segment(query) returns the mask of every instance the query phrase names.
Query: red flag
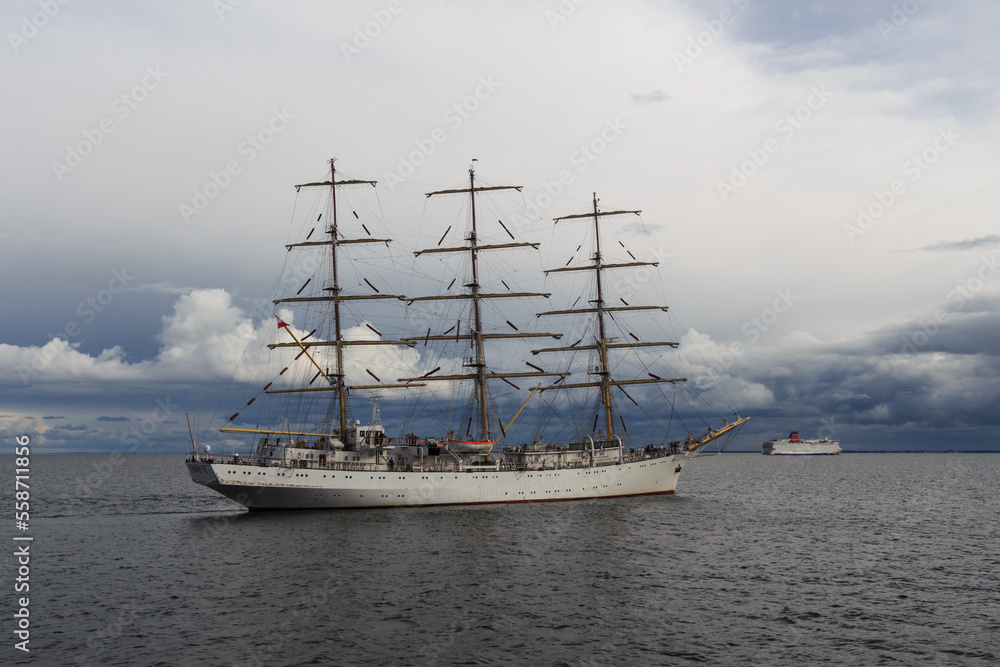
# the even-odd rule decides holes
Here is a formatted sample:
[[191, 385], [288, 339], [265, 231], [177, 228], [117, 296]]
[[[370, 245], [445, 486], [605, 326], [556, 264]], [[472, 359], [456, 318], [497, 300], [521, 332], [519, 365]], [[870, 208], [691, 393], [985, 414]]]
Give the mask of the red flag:
[[279, 318], [278, 321], [278, 325], [277, 325], [279, 329], [281, 328], [291, 326]]

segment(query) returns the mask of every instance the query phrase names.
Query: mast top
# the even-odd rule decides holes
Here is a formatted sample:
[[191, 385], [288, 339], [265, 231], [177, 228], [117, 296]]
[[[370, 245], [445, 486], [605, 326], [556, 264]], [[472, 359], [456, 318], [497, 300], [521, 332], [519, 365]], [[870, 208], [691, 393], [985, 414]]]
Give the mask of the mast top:
[[335, 165], [337, 158], [335, 157], [327, 160], [331, 170], [331, 179], [327, 181], [298, 184], [294, 186], [297, 192], [304, 187], [336, 186], [343, 185], [353, 185], [370, 184], [375, 188], [377, 181], [371, 180], [341, 180], [339, 181], [335, 179], [336, 174]]

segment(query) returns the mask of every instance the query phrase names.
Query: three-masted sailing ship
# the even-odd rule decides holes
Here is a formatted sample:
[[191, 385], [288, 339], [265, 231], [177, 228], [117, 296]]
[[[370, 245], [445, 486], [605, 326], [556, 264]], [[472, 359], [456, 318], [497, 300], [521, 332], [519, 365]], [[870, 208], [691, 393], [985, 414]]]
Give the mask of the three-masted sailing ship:
[[[523, 339], [564, 339], [563, 332], [523, 331], [507, 319], [508, 330], [493, 330], [483, 317], [486, 304], [512, 299], [518, 303], [551, 297], [551, 293], [515, 291], [501, 279], [506, 291], [484, 286], [480, 262], [487, 253], [538, 247], [538, 243], [521, 241], [500, 221], [511, 242], [488, 243], [480, 237], [477, 201], [485, 192], [519, 190], [520, 186], [481, 184], [470, 167], [467, 186], [431, 192], [426, 196], [461, 195], [468, 197], [468, 233], [462, 245], [441, 247], [447, 231], [435, 247], [414, 251], [415, 261], [431, 255], [462, 256], [467, 270], [462, 288], [451, 293], [455, 278], [442, 294], [411, 296], [385, 293], [364, 277], [370, 293], [348, 294], [341, 277], [349, 250], [362, 243], [387, 248], [393, 239], [374, 237], [366, 225], [360, 224], [367, 236], [345, 237], [337, 208], [340, 188], [375, 185], [374, 181], [341, 178], [332, 159], [328, 180], [295, 186], [328, 189], [328, 224], [323, 238], [314, 240], [315, 226], [303, 240], [287, 245], [288, 251], [322, 250], [324, 259], [294, 295], [274, 300], [279, 308], [306, 308], [312, 331], [275, 317], [276, 332], [285, 338], [268, 346], [272, 352], [292, 356], [277, 376], [297, 378], [293, 386], [268, 384], [245, 403], [251, 407], [259, 397], [277, 401], [280, 409], [267, 415], [272, 423], [240, 424], [235, 412], [220, 432], [252, 439], [252, 453], [243, 455], [199, 450], [193, 438], [187, 465], [192, 479], [251, 509], [340, 508], [557, 501], [674, 493], [680, 470], [705, 445], [731, 434], [749, 418], [741, 417], [696, 437], [637, 448], [629, 445], [624, 416], [616, 407], [615, 390], [634, 403], [627, 386], [678, 384], [686, 380], [648, 373], [642, 378], [616, 378], [613, 356], [644, 348], [674, 348], [677, 342], [626, 340], [610, 335], [608, 323], [618, 314], [643, 311], [660, 315], [667, 307], [606, 301], [605, 271], [652, 266], [657, 262], [607, 262], [601, 248], [601, 226], [605, 218], [640, 213], [636, 211], [601, 210], [595, 193], [591, 211], [554, 219], [593, 222], [594, 251], [589, 262], [544, 270], [545, 276], [580, 271], [592, 277], [592, 298], [583, 306], [537, 312], [537, 318], [590, 318], [589, 332], [574, 343], [530, 350], [537, 359], [550, 358], [587, 352], [586, 378], [569, 362], [563, 370], [550, 370], [524, 360], [529, 370], [501, 368], [486, 352]], [[531, 398], [551, 393], [596, 395], [595, 419], [578, 424], [566, 441], [510, 442], [508, 432], [517, 417], [535, 409]], [[441, 383], [464, 387], [464, 410], [449, 413], [450, 427], [440, 433], [387, 435], [377, 403], [383, 392], [402, 392], [401, 403], [427, 393], [439, 400]], [[344, 309], [371, 302], [417, 307], [438, 302], [461, 304], [464, 316], [433, 329], [385, 338], [369, 321], [345, 322]], [[386, 381], [364, 363], [350, 367], [350, 352], [378, 347], [408, 355], [409, 368], [431, 342], [460, 349], [443, 374], [448, 358], [433, 369]], [[514, 414], [501, 415], [492, 391], [498, 381], [528, 395]], [[372, 394], [373, 408], [367, 425], [352, 417], [351, 394]], [[348, 335], [349, 330], [363, 327], [376, 335]], [[367, 381], [351, 382], [363, 368]], [[313, 290], [301, 295], [314, 278]], [[311, 417], [305, 405], [320, 413]]]

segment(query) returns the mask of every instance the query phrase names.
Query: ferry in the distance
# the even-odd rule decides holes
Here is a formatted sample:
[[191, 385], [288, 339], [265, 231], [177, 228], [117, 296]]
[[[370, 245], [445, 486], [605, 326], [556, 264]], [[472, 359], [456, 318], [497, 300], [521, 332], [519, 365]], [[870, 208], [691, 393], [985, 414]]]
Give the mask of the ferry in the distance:
[[806, 440], [800, 439], [797, 431], [793, 431], [787, 439], [779, 439], [767, 441], [763, 443], [762, 455], [835, 455], [840, 454], [842, 450], [837, 440], [819, 439]]

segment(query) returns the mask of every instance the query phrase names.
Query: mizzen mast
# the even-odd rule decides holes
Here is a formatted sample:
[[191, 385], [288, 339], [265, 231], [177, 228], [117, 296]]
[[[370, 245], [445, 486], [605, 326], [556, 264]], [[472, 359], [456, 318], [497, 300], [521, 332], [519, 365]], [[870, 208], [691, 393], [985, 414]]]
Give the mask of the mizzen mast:
[[[602, 256], [600, 234], [600, 222], [603, 217], [631, 214], [639, 215], [641, 210], [600, 211], [598, 204], [599, 200], [594, 192], [592, 212], [554, 218], [555, 224], [563, 220], [593, 218], [595, 239], [595, 250], [592, 260], [594, 264], [545, 270], [545, 274], [574, 271], [594, 271], [596, 284], [596, 298], [590, 302], [594, 307], [541, 312], [537, 317], [558, 315], [595, 314], [597, 322], [597, 337], [592, 345], [561, 347], [533, 350], [533, 355], [545, 352], [588, 350], [597, 350], [599, 363], [591, 374], [597, 376], [597, 380], [592, 382], [549, 385], [541, 390], [599, 387], [605, 430], [606, 440], [614, 440], [615, 430], [612, 411], [611, 387], [617, 386], [633, 403], [622, 385], [684, 382], [687, 378], [662, 378], [651, 375], [650, 379], [616, 380], [611, 377], [608, 349], [663, 346], [677, 348], [678, 342], [636, 342], [617, 343], [608, 337], [605, 315], [621, 311], [668, 310], [667, 306], [607, 306], [604, 296], [603, 271], [611, 269], [644, 266], [657, 266], [659, 262], [647, 262], [605, 263]], [[621, 428], [625, 430], [624, 421]]]

